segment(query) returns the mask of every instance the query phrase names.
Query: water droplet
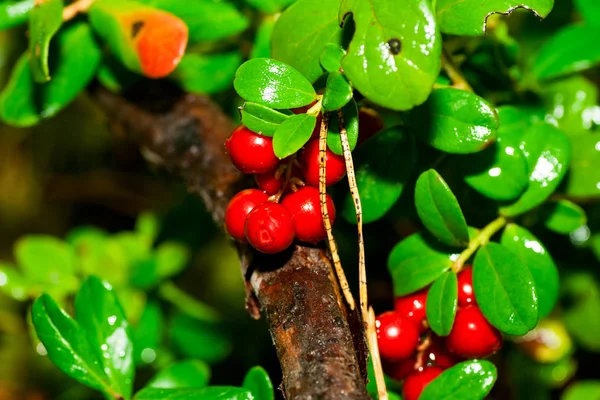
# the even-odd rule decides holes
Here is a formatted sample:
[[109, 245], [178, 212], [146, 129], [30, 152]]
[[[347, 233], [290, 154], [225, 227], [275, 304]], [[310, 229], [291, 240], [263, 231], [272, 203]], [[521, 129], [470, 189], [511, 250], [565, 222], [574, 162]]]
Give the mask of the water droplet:
[[48, 353], [45, 347], [42, 343], [38, 343], [37, 347], [36, 345], [36, 350], [38, 354], [42, 356], [46, 356]]
[[117, 316], [113, 315], [113, 316], [108, 317], [108, 323], [112, 326], [116, 322]]
[[141, 358], [143, 362], [148, 363], [152, 363], [156, 358], [156, 353], [153, 349], [147, 348], [146, 348], [142, 351], [141, 356]]

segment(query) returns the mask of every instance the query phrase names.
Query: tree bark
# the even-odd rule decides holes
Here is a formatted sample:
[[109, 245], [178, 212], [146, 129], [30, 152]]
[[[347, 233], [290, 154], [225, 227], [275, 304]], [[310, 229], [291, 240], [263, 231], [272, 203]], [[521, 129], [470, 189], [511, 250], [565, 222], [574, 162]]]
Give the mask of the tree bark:
[[[287, 399], [370, 399], [365, 388], [367, 351], [362, 324], [357, 312], [349, 312], [341, 295], [332, 267], [328, 250], [298, 245], [279, 255], [260, 254], [247, 245], [238, 244], [242, 273], [247, 289], [246, 307], [253, 318], [260, 318], [260, 310], [266, 316], [283, 372], [282, 390]], [[91, 90], [92, 95], [106, 115], [115, 132], [139, 143], [143, 153], [150, 162], [181, 176], [189, 189], [201, 197], [217, 225], [223, 225], [225, 209], [230, 198], [241, 189], [249, 186], [249, 180], [234, 168], [225, 152], [224, 141], [233, 129], [232, 121], [213, 103], [206, 97], [182, 93], [160, 86], [149, 85], [141, 90], [135, 90], [133, 95], [125, 97], [111, 93], [98, 86]]]

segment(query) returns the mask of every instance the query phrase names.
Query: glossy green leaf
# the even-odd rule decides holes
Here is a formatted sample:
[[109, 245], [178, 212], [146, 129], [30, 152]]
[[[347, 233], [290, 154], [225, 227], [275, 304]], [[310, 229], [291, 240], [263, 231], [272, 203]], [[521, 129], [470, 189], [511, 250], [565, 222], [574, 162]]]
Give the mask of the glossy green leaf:
[[272, 36], [276, 21], [275, 17], [265, 17], [261, 21], [259, 26], [256, 31], [254, 39], [254, 43], [249, 58], [271, 58], [271, 44]]
[[185, 356], [198, 359], [206, 362], [212, 364], [222, 360], [230, 354], [231, 350], [231, 344], [229, 339], [224, 331], [224, 327], [219, 322], [195, 319], [185, 314], [177, 314], [172, 320], [169, 327], [169, 332], [171, 343], [174, 349]]
[[109, 380], [110, 387], [126, 399], [131, 398], [134, 373], [133, 350], [133, 344], [129, 325], [120, 304], [117, 299], [109, 284], [95, 277], [90, 277], [85, 281], [75, 299], [75, 313], [79, 324], [84, 333], [88, 336], [90, 344], [99, 351], [102, 368]]
[[538, 79], [549, 79], [572, 73], [586, 70], [600, 64], [600, 49], [595, 44], [595, 38], [600, 35], [600, 27], [596, 26], [580, 25], [570, 25], [561, 29], [549, 40], [544, 44], [540, 50], [532, 70]]
[[206, 94], [211, 94], [223, 91], [230, 87], [236, 72], [242, 61], [241, 54], [237, 51], [229, 52], [212, 55], [206, 55], [190, 53], [184, 55], [177, 67], [169, 77], [174, 80], [187, 92]]
[[583, 135], [571, 138], [572, 153], [573, 155], [568, 174], [566, 178], [565, 191], [568, 195], [577, 198], [596, 197], [600, 196], [600, 166], [600, 138], [594, 134], [589, 135]]
[[310, 138], [316, 125], [316, 117], [306, 114], [299, 114], [291, 116], [278, 126], [273, 137], [273, 148], [275, 155], [281, 159], [285, 158], [295, 153], [303, 147]]
[[322, 100], [323, 110], [327, 112], [338, 110], [347, 104], [352, 99], [353, 93], [352, 87], [346, 78], [344, 74], [338, 71], [334, 71], [329, 74]]
[[394, 295], [401, 296], [414, 292], [426, 286], [434, 281], [444, 274], [451, 266], [454, 260], [458, 257], [458, 253], [452, 248], [445, 247], [425, 233], [416, 233], [404, 239], [394, 247], [389, 256], [388, 261], [388, 269], [392, 277], [394, 286]]
[[290, 117], [290, 115], [284, 113], [256, 103], [246, 102], [240, 110], [241, 118], [242, 123], [249, 129], [254, 132], [267, 136], [273, 136], [280, 125]]
[[341, 44], [342, 40], [342, 31], [338, 24], [338, 13], [340, 5], [340, 0], [325, 1], [317, 0], [298, 0], [283, 12], [276, 22], [272, 38], [272, 57], [289, 64], [301, 72], [309, 81], [313, 82], [324, 73], [319, 61], [325, 47], [328, 43]]
[[[355, 101], [353, 99], [342, 108], [342, 113], [346, 130], [350, 151], [353, 151], [357, 144], [359, 133], [359, 119], [358, 107]], [[327, 137], [327, 145], [330, 150], [336, 154], [343, 155], [343, 149], [341, 141], [338, 116], [337, 113], [331, 117], [329, 121], [329, 127]]]
[[600, 398], [600, 380], [590, 380], [586, 381], [578, 381], [568, 386], [561, 396], [561, 400], [588, 400]]
[[8, 124], [20, 127], [25, 127], [35, 125], [40, 119], [38, 108], [35, 101], [34, 94], [35, 85], [33, 81], [29, 64], [29, 58], [26, 52], [19, 59], [13, 67], [11, 73], [8, 83], [0, 94], [0, 118]]
[[493, 363], [486, 360], [472, 360], [459, 363], [446, 370], [429, 384], [425, 388], [419, 398], [419, 400], [437, 400], [441, 399], [450, 400], [479, 400], [485, 398], [492, 388], [497, 378], [497, 370]]
[[[416, 162], [416, 154], [413, 136], [406, 134], [396, 127], [392, 127], [379, 133], [364, 143], [355, 153], [354, 160], [357, 184], [362, 206], [363, 222], [367, 223], [375, 221], [383, 217], [397, 201], [410, 177]], [[342, 214], [348, 222], [355, 222], [356, 218], [353, 200], [348, 193], [343, 203]]]
[[483, 314], [490, 323], [504, 333], [512, 335], [523, 335], [535, 327], [539, 319], [538, 306], [538, 296], [531, 272], [518, 256], [502, 245], [495, 243], [488, 243], [477, 251], [474, 261], [473, 274], [473, 285], [476, 298]]
[[559, 293], [559, 277], [558, 270], [552, 258], [542, 243], [532, 234], [526, 229], [516, 224], [511, 223], [506, 226], [501, 238], [501, 244], [518, 256], [520, 260], [530, 271], [534, 281], [537, 295], [539, 315], [542, 319], [551, 313], [557, 301]]
[[544, 220], [544, 225], [549, 229], [560, 234], [568, 235], [587, 223], [587, 218], [584, 210], [578, 205], [568, 200], [561, 199], [555, 202], [544, 204], [541, 209], [542, 217]]
[[159, 304], [154, 301], [148, 301], [136, 325], [132, 327], [132, 338], [134, 346], [134, 357], [137, 364], [149, 364], [155, 361], [158, 349], [161, 343], [163, 324], [163, 315]]
[[434, 89], [431, 95], [423, 105], [412, 110], [407, 120], [407, 125], [417, 137], [437, 149], [448, 153], [465, 154], [478, 152], [487, 147], [495, 140], [498, 128], [498, 117], [492, 106], [482, 98], [467, 91], [451, 88]]
[[458, 283], [456, 273], [452, 271], [447, 271], [434, 282], [428, 292], [426, 304], [426, 308], [427, 320], [432, 330], [439, 336], [447, 336], [451, 331], [456, 313], [458, 296]]
[[456, 35], [469, 36], [476, 36], [485, 34], [487, 18], [494, 13], [509, 14], [517, 8], [524, 8], [533, 11], [539, 18], [545, 18], [550, 12], [553, 6], [554, 0], [489, 0], [484, 2], [476, 0], [437, 0], [436, 5], [436, 15], [440, 28], [443, 33]]
[[244, 379], [242, 386], [251, 392], [256, 400], [275, 400], [273, 384], [267, 372], [261, 366], [255, 366], [248, 371]]
[[440, 70], [441, 39], [436, 24], [434, 13], [428, 0], [408, 0], [400, 7], [392, 0], [343, 0], [339, 12], [340, 23], [350, 12], [356, 25], [355, 33], [342, 63], [345, 74], [356, 89], [371, 101], [381, 106], [395, 110], [407, 110], [424, 102], [429, 95]]
[[467, 224], [464, 216], [456, 198], [447, 184], [438, 172], [432, 169], [421, 174], [417, 181], [415, 192], [415, 204], [418, 215], [424, 225], [432, 234], [444, 244], [452, 246], [466, 246], [469, 241]]
[[242, 64], [235, 75], [234, 86], [236, 91], [243, 99], [274, 108], [296, 108], [308, 105], [314, 101], [317, 96], [310, 82], [296, 70], [292, 67], [284, 63], [271, 59], [253, 59]]
[[210, 379], [211, 372], [209, 367], [206, 363], [196, 360], [188, 360], [173, 364], [159, 371], [151, 380], [147, 385], [147, 387], [167, 389], [184, 388], [202, 388], [206, 386]]
[[346, 55], [345, 49], [339, 45], [334, 43], [328, 43], [324, 48], [322, 53], [320, 57], [320, 63], [323, 68], [328, 72], [340, 71], [341, 67], [342, 69], [341, 62], [342, 58]]
[[256, 400], [252, 393], [244, 388], [212, 386], [207, 388], [195, 389], [190, 388], [172, 389], [146, 388], [141, 390], [135, 395], [134, 400], [218, 400]]
[[45, 82], [50, 80], [50, 74], [48, 62], [50, 42], [52, 38], [58, 31], [62, 24], [63, 0], [48, 0], [36, 5], [29, 13], [29, 44], [30, 64], [33, 77], [36, 82]]
[[576, 7], [580, 14], [588, 25], [600, 26], [600, 4], [595, 0], [574, 0], [575, 7]]
[[563, 132], [548, 124], [537, 124], [526, 131], [522, 139], [521, 146], [527, 160], [529, 175], [529, 183], [528, 187], [518, 200], [509, 205], [502, 207], [500, 211], [502, 215], [511, 217], [521, 214], [534, 208], [542, 203], [552, 194], [566, 174], [571, 157], [571, 145], [569, 139]]
[[280, 11], [294, 2], [296, 0], [245, 0], [245, 2], [256, 8], [261, 11], [268, 13], [275, 13]]
[[16, 26], [25, 23], [28, 19], [29, 13], [34, 6], [36, 0], [20, 0], [18, 1], [5, 1], [0, 3], [0, 30], [2, 30]]

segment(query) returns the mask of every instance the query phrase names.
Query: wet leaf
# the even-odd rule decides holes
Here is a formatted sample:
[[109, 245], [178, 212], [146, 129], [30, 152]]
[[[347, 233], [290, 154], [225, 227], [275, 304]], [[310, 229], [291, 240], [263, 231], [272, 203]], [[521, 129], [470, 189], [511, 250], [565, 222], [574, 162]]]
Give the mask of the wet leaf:
[[[359, 133], [359, 119], [358, 107], [355, 101], [352, 99], [342, 108], [342, 112], [350, 149], [350, 151], [353, 151], [357, 145]], [[327, 145], [330, 150], [336, 154], [343, 155], [343, 151], [339, 129], [338, 115], [336, 114], [331, 117], [329, 121], [329, 127], [327, 137]]]
[[211, 373], [209, 366], [205, 363], [197, 360], [187, 360], [172, 364], [161, 370], [152, 378], [147, 387], [167, 389], [184, 388], [202, 388], [208, 385]]
[[446, 370], [429, 384], [425, 388], [419, 398], [421, 400], [436, 400], [440, 399], [451, 400], [476, 400], [485, 398], [492, 388], [497, 378], [497, 369], [491, 362], [484, 360], [472, 360], [459, 363]]
[[5, 1], [0, 4], [0, 30], [7, 29], [25, 23], [28, 19], [29, 13], [34, 6], [36, 0], [21, 0], [17, 1]]
[[244, 379], [242, 386], [251, 391], [256, 400], [275, 400], [273, 385], [269, 376], [263, 368], [259, 366], [255, 366], [248, 371]]
[[143, 389], [135, 395], [134, 400], [194, 400], [198, 399], [207, 400], [257, 400], [250, 391], [242, 388], [234, 387], [228, 387], [212, 386], [200, 389], [192, 388], [170, 389], [148, 388]]
[[426, 311], [427, 315], [427, 320], [432, 330], [439, 336], [447, 336], [450, 332], [452, 328], [457, 310], [458, 288], [457, 274], [452, 271], [447, 271], [434, 282], [428, 292], [427, 297]]
[[157, 352], [161, 343], [163, 324], [163, 315], [159, 304], [154, 301], [148, 301], [136, 325], [132, 329], [132, 335], [134, 346], [134, 357], [137, 364], [151, 364], [156, 358]]
[[594, 134], [584, 135], [571, 138], [572, 154], [573, 155], [569, 170], [566, 179], [566, 185], [565, 192], [570, 196], [577, 198], [596, 197], [600, 196], [600, 166], [600, 135]]
[[299, 151], [309, 140], [316, 125], [316, 117], [306, 114], [300, 114], [291, 116], [278, 126], [273, 137], [273, 148], [275, 155], [281, 159], [285, 158]]
[[322, 100], [323, 110], [327, 112], [338, 110], [344, 106], [352, 99], [353, 93], [352, 87], [344, 75], [344, 74], [338, 71], [334, 71], [329, 74]]
[[345, 49], [339, 45], [334, 43], [328, 43], [324, 48], [322, 53], [320, 57], [320, 63], [323, 68], [328, 72], [340, 71], [341, 67], [342, 69], [341, 62], [342, 58], [346, 55]]
[[542, 218], [544, 218], [544, 225], [549, 229], [560, 234], [568, 235], [587, 223], [587, 218], [584, 210], [578, 205], [568, 200], [563, 199], [551, 203], [547, 203], [541, 208]]
[[263, 135], [272, 137], [283, 122], [290, 118], [290, 115], [253, 102], [246, 102], [240, 110], [242, 124], [252, 131]]
[[50, 80], [50, 74], [48, 62], [50, 42], [53, 37], [58, 31], [62, 24], [63, 0], [47, 0], [34, 6], [29, 13], [29, 48], [31, 72], [35, 81], [42, 83]]

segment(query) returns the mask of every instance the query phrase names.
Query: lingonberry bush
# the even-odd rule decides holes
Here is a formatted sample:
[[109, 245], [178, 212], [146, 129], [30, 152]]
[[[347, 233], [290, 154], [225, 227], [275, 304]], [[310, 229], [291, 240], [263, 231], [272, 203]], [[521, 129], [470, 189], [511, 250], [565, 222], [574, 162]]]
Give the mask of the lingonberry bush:
[[[45, 123], [84, 95], [100, 103], [118, 132], [148, 132], [141, 149], [147, 160], [181, 174], [237, 247], [247, 291], [246, 306], [254, 317], [258, 306], [266, 313], [283, 371], [283, 392], [290, 398], [401, 398], [407, 400], [510, 398], [592, 399], [600, 396], [600, 380], [593, 360], [600, 347], [600, 284], [596, 275], [600, 250], [599, 229], [600, 159], [598, 85], [600, 81], [600, 8], [595, 0], [491, 0], [249, 0], [232, 2], [207, 0], [1, 0], [0, 27], [24, 46], [0, 95], [0, 119], [7, 125], [24, 129]], [[240, 383], [219, 377], [209, 386], [211, 368], [232, 355], [224, 324], [215, 309], [181, 290], [175, 282], [191, 262], [188, 246], [159, 236], [159, 219], [142, 213], [133, 230], [112, 234], [94, 227], [75, 228], [62, 239], [48, 235], [27, 235], [14, 244], [14, 262], [0, 264], [0, 286], [6, 296], [26, 305], [32, 346], [65, 374], [109, 399], [273, 399], [275, 395], [268, 372], [253, 366]], [[325, 290], [296, 271], [312, 270], [316, 258], [327, 262], [330, 293], [316, 293], [317, 302], [309, 304], [300, 288]], [[302, 354], [302, 332], [325, 349], [348, 346], [351, 361], [312, 351]], [[355, 378], [350, 388], [327, 394], [337, 375]], [[186, 94], [174, 111], [164, 111], [173, 86]], [[289, 266], [293, 269], [278, 282], [258, 275]], [[291, 293], [293, 304], [264, 293], [279, 287]], [[238, 125], [234, 129], [207, 98], [212, 96]], [[327, 324], [311, 326], [311, 313], [332, 315]], [[209, 132], [221, 130], [226, 125], [228, 137], [212, 144]], [[293, 382], [316, 371], [321, 374], [306, 387]], [[298, 255], [301, 250], [318, 250], [318, 257]], [[280, 301], [284, 305], [273, 313], [269, 307]], [[331, 299], [335, 309], [318, 307]], [[332, 333], [340, 324], [343, 338]]]

